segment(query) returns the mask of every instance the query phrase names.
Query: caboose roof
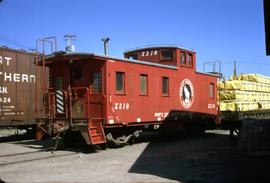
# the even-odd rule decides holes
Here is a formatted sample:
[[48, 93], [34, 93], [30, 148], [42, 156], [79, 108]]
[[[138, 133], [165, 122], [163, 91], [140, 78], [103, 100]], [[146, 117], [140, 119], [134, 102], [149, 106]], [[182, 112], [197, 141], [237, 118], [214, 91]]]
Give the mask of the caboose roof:
[[59, 61], [54, 59], [59, 58], [60, 58], [64, 60], [71, 58], [89, 58], [105, 60], [110, 60], [126, 62], [139, 64], [152, 66], [165, 68], [172, 69], [178, 69], [178, 67], [174, 66], [167, 65], [156, 63], [149, 62], [145, 61], [138, 60], [134, 60], [123, 58], [116, 57], [112, 56], [103, 55], [94, 53], [84, 52], [75, 52], [69, 53], [71, 52], [59, 51], [61, 52], [56, 52], [45, 57], [46, 63], [47, 64], [49, 64], [57, 61]]
[[195, 50], [178, 45], [170, 44], [172, 45], [168, 44], [160, 44], [158, 45], [148, 45], [146, 46], [133, 48], [125, 51], [124, 54], [132, 52], [136, 52], [141, 50], [152, 49], [166, 49], [171, 48], [176, 49], [187, 50], [185, 51], [195, 52]]
[[[134, 60], [123, 58], [121, 58], [110, 56], [98, 54], [86, 52], [72, 52], [72, 53], [64, 51], [58, 51], [60, 52], [55, 52], [52, 54], [45, 56], [46, 64], [48, 64], [59, 61], [57, 58], [59, 58], [63, 60], [66, 60], [75, 58], [79, 58], [79, 59], [83, 58], [85, 59], [90, 58], [103, 60], [105, 61], [110, 60], [126, 62], [138, 64], [147, 65], [151, 66], [164, 68], [177, 70], [178, 68], [177, 66], [173, 66], [155, 63], [144, 61], [138, 60]], [[218, 75], [210, 73], [207, 73], [195, 71], [196, 73], [201, 74], [213, 76], [218, 77]], [[161, 47], [164, 48], [166, 47]]]

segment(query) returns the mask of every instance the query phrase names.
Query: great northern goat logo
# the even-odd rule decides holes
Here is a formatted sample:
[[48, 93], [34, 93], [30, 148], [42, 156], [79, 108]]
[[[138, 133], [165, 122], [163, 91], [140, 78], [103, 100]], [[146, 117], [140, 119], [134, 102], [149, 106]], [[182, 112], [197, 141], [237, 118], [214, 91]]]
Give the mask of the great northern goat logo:
[[193, 102], [194, 96], [194, 89], [192, 84], [190, 80], [188, 79], [184, 79], [181, 83], [179, 91], [180, 100], [182, 105], [183, 105], [183, 107], [187, 109], [190, 108]]

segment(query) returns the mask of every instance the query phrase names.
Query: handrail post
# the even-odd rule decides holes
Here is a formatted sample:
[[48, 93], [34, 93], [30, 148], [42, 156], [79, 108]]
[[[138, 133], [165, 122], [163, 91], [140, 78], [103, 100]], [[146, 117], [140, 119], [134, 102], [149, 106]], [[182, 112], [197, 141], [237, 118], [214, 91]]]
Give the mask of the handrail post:
[[[45, 38], [36, 40], [36, 51], [35, 58], [36, 72], [35, 77], [36, 75], [35, 98], [35, 112], [36, 116], [38, 112], [39, 100], [38, 95], [39, 93], [39, 89], [38, 84], [39, 86], [39, 81], [41, 82], [40, 87], [41, 88], [43, 97], [45, 96], [47, 88], [46, 85], [47, 78], [46, 80], [45, 58], [45, 43], [49, 43], [51, 48], [51, 52], [56, 51], [57, 51], [57, 42], [56, 37], [47, 37]], [[42, 50], [41, 67], [42, 65], [41, 74], [40, 79], [39, 77], [39, 68], [38, 70], [39, 62], [39, 55], [38, 48], [40, 43], [42, 43]], [[45, 104], [43, 100], [43, 114], [45, 114]]]
[[90, 119], [90, 92], [88, 87], [87, 90], [87, 118]]

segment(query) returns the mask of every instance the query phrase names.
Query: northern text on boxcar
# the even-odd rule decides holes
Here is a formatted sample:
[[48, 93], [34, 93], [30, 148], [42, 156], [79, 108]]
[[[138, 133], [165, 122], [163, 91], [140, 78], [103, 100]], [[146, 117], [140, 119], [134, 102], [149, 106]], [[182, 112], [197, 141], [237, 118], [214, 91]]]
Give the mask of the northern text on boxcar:
[[36, 76], [34, 60], [34, 53], [28, 51], [22, 50], [13, 49], [6, 47], [0, 47], [0, 127], [15, 127], [24, 128], [35, 125], [35, 115], [34, 106], [35, 90]]

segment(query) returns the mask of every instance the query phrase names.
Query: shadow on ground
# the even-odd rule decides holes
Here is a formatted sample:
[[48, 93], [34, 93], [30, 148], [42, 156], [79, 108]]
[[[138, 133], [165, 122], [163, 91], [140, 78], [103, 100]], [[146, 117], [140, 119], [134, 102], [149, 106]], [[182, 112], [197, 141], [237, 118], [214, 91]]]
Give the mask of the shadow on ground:
[[55, 138], [51, 138], [49, 139], [38, 141], [31, 139], [33, 140], [26, 140], [11, 142], [14, 144], [15, 144], [26, 147], [30, 149], [34, 149], [38, 151], [52, 151], [50, 152], [57, 151], [66, 150], [75, 152], [88, 154], [89, 153], [94, 153], [98, 151], [94, 148], [94, 147], [83, 144], [84, 145], [70, 147], [64, 146], [63, 141], [64, 140], [60, 138], [56, 150], [54, 149], [57, 142], [57, 139]]
[[270, 182], [270, 177], [269, 173], [270, 165], [270, 157], [269, 152], [240, 152], [230, 140], [228, 135], [207, 133], [200, 137], [191, 137], [172, 141], [164, 140], [161, 142], [151, 142], [130, 169], [129, 172], [132, 173], [148, 174], [183, 182]]

